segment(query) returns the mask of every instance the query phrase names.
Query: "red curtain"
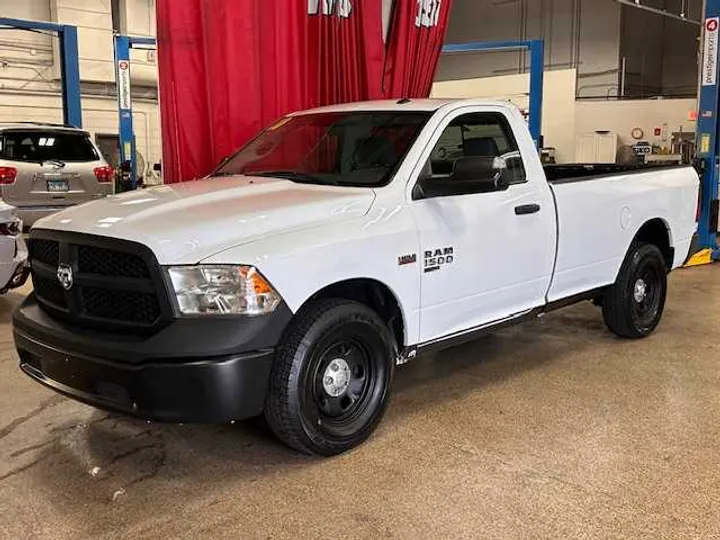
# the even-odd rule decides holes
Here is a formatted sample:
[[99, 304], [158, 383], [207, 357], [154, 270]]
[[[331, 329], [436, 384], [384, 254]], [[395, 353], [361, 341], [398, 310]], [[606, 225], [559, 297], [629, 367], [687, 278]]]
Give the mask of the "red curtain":
[[396, 97], [420, 98], [429, 96], [442, 47], [451, 7], [451, 0], [395, 0], [388, 39], [388, 46], [384, 76], [384, 92], [387, 97]]
[[450, 0], [396, 0], [387, 50], [382, 35], [382, 1], [375, 0], [157, 0], [159, 78], [163, 143], [163, 176], [166, 183], [195, 179], [208, 174], [219, 162], [267, 125], [288, 112], [322, 105], [387, 97], [428, 96], [443, 37]]

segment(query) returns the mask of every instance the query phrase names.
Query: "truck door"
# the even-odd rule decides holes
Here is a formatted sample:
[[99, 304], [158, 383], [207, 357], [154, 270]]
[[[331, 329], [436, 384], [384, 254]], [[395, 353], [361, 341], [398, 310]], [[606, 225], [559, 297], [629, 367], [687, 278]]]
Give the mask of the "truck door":
[[[529, 139], [520, 148], [502, 108], [495, 111], [486, 108], [466, 107], [448, 115], [438, 129], [422, 157], [425, 164], [423, 171], [412, 183], [410, 206], [419, 231], [421, 273], [420, 339], [422, 343], [469, 331], [487, 324], [520, 314], [542, 305], [550, 282], [555, 254], [556, 225], [554, 204], [537, 156], [531, 162], [525, 154], [537, 152]], [[506, 190], [453, 182], [461, 177], [453, 174], [459, 163], [467, 165], [469, 158], [489, 158], [475, 161], [505, 168], [510, 185]], [[423, 185], [460, 185], [462, 189], [423, 190]], [[432, 184], [422, 184], [429, 174]]]

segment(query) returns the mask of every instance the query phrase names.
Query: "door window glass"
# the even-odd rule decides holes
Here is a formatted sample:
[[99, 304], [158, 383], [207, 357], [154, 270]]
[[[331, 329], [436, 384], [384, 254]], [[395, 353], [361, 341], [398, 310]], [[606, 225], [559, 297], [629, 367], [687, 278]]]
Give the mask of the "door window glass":
[[504, 159], [510, 175], [510, 185], [526, 182], [526, 175], [523, 162], [515, 139], [505, 117], [498, 113], [471, 113], [460, 116], [452, 121], [443, 132], [432, 152], [426, 171], [429, 170], [433, 176], [450, 176], [454, 171], [456, 162], [461, 159], [472, 157], [500, 157]]

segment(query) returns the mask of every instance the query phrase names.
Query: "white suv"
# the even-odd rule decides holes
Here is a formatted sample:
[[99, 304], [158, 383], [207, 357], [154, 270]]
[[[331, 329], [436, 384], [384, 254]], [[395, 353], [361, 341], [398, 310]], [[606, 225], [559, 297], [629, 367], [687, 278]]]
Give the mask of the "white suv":
[[101, 198], [113, 192], [113, 170], [107, 163], [87, 132], [79, 129], [49, 124], [24, 123], [12, 124], [0, 124], [0, 195], [3, 201], [16, 207], [18, 216], [27, 227], [31, 226], [36, 220], [73, 205]]

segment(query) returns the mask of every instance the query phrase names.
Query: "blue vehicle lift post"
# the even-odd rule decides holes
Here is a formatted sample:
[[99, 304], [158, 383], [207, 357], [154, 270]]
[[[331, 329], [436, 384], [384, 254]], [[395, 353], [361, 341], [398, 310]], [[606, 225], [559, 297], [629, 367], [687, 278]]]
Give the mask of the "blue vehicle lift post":
[[63, 111], [63, 124], [82, 128], [82, 118], [77, 28], [75, 26], [37, 21], [9, 18], [0, 18], [0, 28], [24, 30], [45, 33], [54, 33], [58, 35], [59, 41]]
[[719, 23], [720, 17], [720, 0], [706, 0], [703, 24], [703, 46], [699, 94], [697, 144], [697, 156], [702, 162], [700, 217], [698, 225], [698, 248], [705, 252], [706, 262], [720, 259], [717, 241], [718, 197], [720, 138], [719, 99], [720, 71], [718, 61], [718, 37], [720, 33]]
[[542, 113], [544, 69], [544, 40], [525, 40], [520, 41], [476, 42], [444, 45], [442, 53], [499, 51], [518, 50], [528, 50], [530, 54], [529, 124], [529, 130], [538, 148], [542, 147]]
[[118, 99], [120, 163], [130, 162], [131, 168], [130, 178], [132, 190], [137, 186], [137, 165], [135, 140], [130, 91], [131, 63], [130, 50], [136, 47], [148, 48], [156, 46], [156, 39], [147, 37], [134, 37], [122, 35], [114, 35], [115, 71]]

